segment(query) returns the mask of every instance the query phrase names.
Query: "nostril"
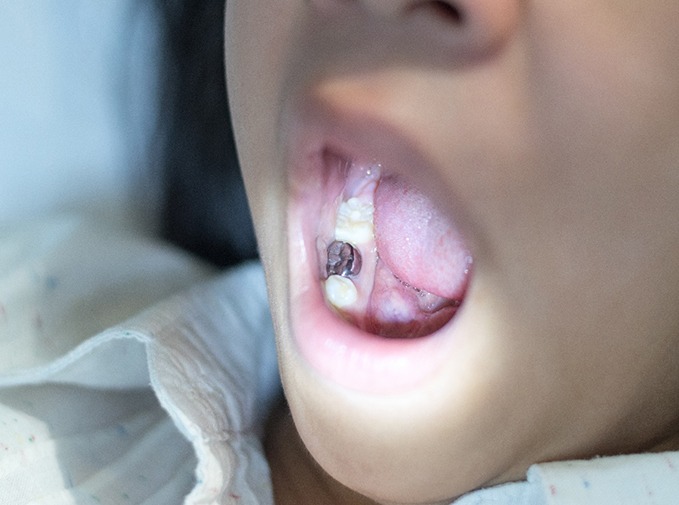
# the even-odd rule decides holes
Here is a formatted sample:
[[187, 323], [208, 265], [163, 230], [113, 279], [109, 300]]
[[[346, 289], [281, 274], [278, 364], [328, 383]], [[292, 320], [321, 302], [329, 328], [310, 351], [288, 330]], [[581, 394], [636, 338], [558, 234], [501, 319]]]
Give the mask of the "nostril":
[[[392, 33], [405, 37], [407, 33], [415, 34], [416, 40], [421, 41], [427, 46], [432, 41], [439, 45], [436, 53], [468, 61], [482, 59], [501, 52], [514, 38], [520, 26], [522, 6], [525, 2], [517, 0], [305, 0], [324, 8], [324, 12], [336, 14], [339, 24], [347, 20], [343, 16], [352, 16], [352, 25], [358, 26], [357, 22], [379, 22], [381, 26]], [[408, 30], [400, 29], [408, 26]]]
[[453, 2], [441, 0], [429, 0], [431, 1], [417, 2], [412, 8], [412, 10], [428, 11], [431, 14], [442, 20], [451, 24], [460, 25], [465, 21], [463, 11]]
[[440, 0], [434, 0], [427, 3], [428, 7], [432, 12], [432, 13], [449, 22], [456, 24], [462, 24], [464, 20], [463, 11], [453, 3]]
[[[422, 21], [427, 18], [424, 23], [419, 23], [445, 43], [447, 48], [455, 52], [448, 51], [447, 54], [456, 54], [468, 60], [488, 57], [499, 52], [513, 40], [519, 26], [522, 2], [515, 0], [400, 0], [401, 4]], [[439, 25], [437, 30], [435, 25]]]

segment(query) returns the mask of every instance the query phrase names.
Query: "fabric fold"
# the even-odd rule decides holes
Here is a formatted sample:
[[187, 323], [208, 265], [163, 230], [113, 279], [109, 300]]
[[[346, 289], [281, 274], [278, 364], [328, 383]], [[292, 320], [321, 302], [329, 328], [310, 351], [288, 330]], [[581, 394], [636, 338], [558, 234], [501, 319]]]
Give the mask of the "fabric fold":
[[[259, 440], [264, 419], [279, 391], [274, 345], [261, 266], [253, 263], [216, 276], [199, 261], [164, 245], [69, 217], [10, 229], [0, 227], [0, 255], [3, 261], [0, 281], [0, 504], [172, 504], [273, 503], [268, 468]], [[85, 334], [123, 313], [128, 317], [92, 335]], [[50, 314], [36, 324], [35, 313]]]

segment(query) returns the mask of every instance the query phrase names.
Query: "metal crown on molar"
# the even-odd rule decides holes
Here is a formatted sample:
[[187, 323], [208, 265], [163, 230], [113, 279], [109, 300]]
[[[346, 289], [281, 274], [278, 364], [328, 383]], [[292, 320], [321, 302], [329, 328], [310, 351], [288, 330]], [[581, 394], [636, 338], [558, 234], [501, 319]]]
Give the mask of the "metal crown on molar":
[[338, 275], [345, 277], [355, 276], [359, 274], [362, 266], [362, 259], [359, 250], [349, 243], [337, 240], [335, 240], [327, 248], [328, 257], [327, 264], [327, 276]]

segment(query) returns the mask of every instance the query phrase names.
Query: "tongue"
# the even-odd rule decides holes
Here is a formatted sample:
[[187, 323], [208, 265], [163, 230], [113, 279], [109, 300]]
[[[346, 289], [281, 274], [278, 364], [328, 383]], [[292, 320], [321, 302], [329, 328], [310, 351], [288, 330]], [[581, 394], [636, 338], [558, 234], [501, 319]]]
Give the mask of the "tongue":
[[395, 276], [412, 287], [422, 289], [439, 296], [450, 299], [459, 299], [463, 295], [471, 261], [470, 256], [451, 221], [445, 216], [420, 192], [400, 180], [385, 177], [381, 180], [376, 192], [374, 221], [377, 246], [380, 259], [384, 261]]

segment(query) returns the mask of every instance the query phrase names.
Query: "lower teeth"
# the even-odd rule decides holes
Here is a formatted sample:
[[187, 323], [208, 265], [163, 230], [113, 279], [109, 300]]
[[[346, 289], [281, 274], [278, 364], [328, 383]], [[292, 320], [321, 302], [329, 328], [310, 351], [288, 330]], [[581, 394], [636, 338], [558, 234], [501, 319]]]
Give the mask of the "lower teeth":
[[324, 287], [327, 301], [334, 307], [338, 309], [347, 309], [354, 305], [358, 300], [358, 292], [353, 282], [348, 278], [338, 275], [331, 275], [326, 279]]
[[346, 242], [334, 240], [327, 249], [328, 259], [326, 269], [328, 276], [337, 275], [344, 277], [356, 276], [360, 273], [362, 262], [362, 258], [358, 249]]

